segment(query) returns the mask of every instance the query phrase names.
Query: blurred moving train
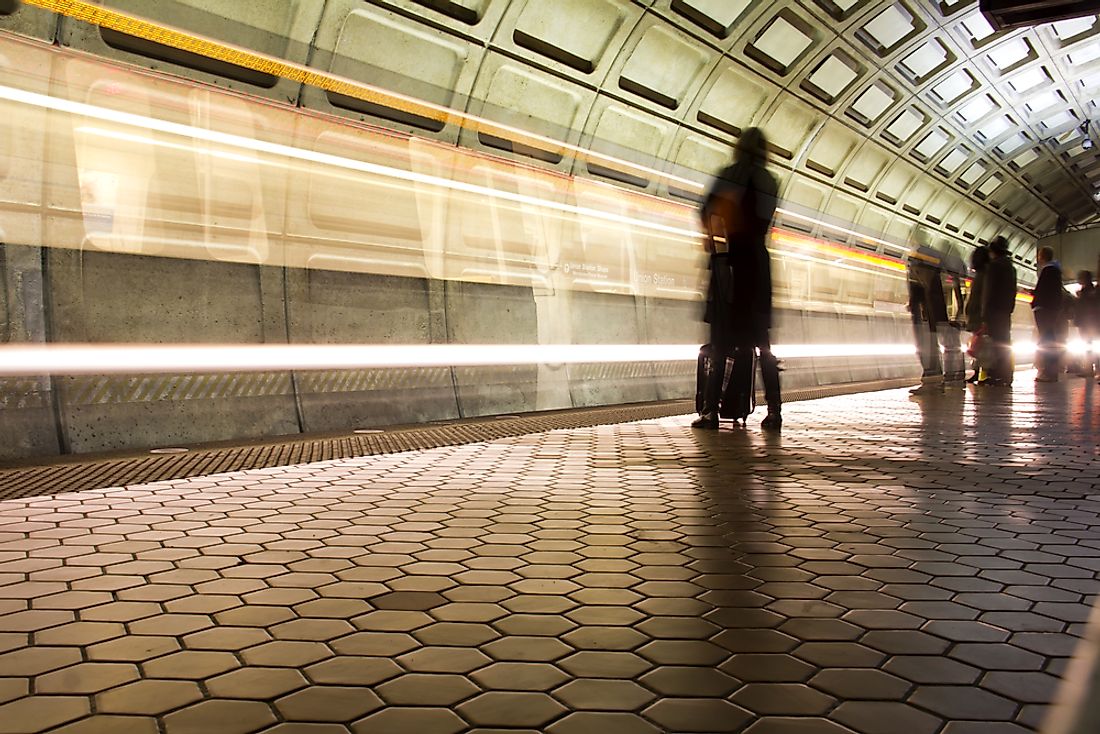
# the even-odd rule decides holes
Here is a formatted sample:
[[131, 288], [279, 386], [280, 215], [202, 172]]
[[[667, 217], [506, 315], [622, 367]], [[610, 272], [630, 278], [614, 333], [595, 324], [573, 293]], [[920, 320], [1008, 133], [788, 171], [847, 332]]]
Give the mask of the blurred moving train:
[[[142, 374], [132, 363], [117, 364], [110, 375], [6, 378], [0, 386], [0, 458], [337, 429], [545, 409], [685, 397], [693, 390], [694, 369], [683, 347], [705, 341], [700, 305], [706, 276], [695, 202], [705, 189], [705, 173], [653, 167], [573, 149], [629, 176], [663, 177], [672, 195], [656, 196], [623, 186], [299, 109], [127, 67], [11, 36], [0, 35], [0, 150], [1, 332], [10, 343], [277, 344], [349, 344], [366, 356], [372, 345], [544, 345], [649, 345], [652, 360], [584, 362], [546, 357], [461, 367], [434, 365], [295, 373], [274, 362], [256, 374], [242, 374], [229, 363], [219, 374]], [[898, 242], [789, 204], [781, 204], [771, 242], [777, 314], [773, 341], [785, 350], [785, 389], [912, 377], [920, 372], [911, 351], [905, 260], [915, 248], [941, 266], [950, 296], [966, 278], [963, 243], [931, 242], [916, 227], [911, 242]], [[1024, 308], [1019, 309], [1020, 339], [1031, 338]]]

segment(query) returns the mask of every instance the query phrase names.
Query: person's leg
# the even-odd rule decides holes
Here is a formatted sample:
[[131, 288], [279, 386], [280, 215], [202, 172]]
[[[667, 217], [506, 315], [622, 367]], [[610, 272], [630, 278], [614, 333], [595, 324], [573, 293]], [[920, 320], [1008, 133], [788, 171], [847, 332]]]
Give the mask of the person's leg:
[[928, 322], [921, 320], [913, 321], [914, 336], [922, 369], [921, 385], [910, 392], [918, 394], [941, 390], [943, 383], [943, 370], [937, 335], [935, 330]]
[[1035, 315], [1035, 319], [1038, 336], [1037, 365], [1038, 371], [1037, 379], [1044, 381], [1054, 381], [1058, 378], [1057, 364], [1058, 360], [1056, 350], [1057, 332], [1055, 320], [1048, 317], [1039, 310]]
[[691, 425], [698, 428], [718, 428], [718, 414], [725, 372], [726, 361], [730, 354], [728, 345], [712, 342], [710, 353], [710, 365], [704, 389], [703, 402], [703, 409], [699, 418]]
[[779, 428], [782, 423], [781, 413], [782, 401], [778, 361], [770, 347], [770, 336], [767, 329], [756, 335], [756, 347], [759, 351], [760, 366], [768, 412], [762, 424], [765, 428]]
[[947, 323], [938, 325], [938, 331], [944, 351], [943, 355], [944, 377], [945, 382], [962, 386], [962, 382], [965, 378], [965, 360], [962, 350], [959, 331], [958, 327]]

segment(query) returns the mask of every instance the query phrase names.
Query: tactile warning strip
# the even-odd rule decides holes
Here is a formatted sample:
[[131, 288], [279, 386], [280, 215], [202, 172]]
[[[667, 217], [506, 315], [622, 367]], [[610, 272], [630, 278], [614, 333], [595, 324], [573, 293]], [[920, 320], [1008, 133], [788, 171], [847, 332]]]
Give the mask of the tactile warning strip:
[[[693, 412], [693, 402], [686, 400], [669, 401], [534, 413], [517, 416], [494, 417], [385, 429], [377, 433], [316, 437], [284, 437], [265, 443], [226, 447], [200, 447], [181, 454], [115, 454], [0, 470], [0, 500], [123, 486], [242, 470], [301, 464], [360, 456], [377, 455], [480, 442], [559, 429], [570, 429], [654, 419]], [[785, 400], [796, 401], [911, 385], [912, 379], [896, 379], [786, 391]]]

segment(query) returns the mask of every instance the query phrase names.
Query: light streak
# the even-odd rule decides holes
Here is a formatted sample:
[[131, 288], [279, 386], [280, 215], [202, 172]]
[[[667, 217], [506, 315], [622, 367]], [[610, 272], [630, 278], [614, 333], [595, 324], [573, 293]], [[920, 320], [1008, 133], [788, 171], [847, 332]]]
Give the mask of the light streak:
[[[257, 344], [10, 344], [0, 346], [0, 376], [177, 374], [304, 370], [318, 370], [580, 364], [587, 363], [662, 362], [695, 361], [700, 347], [694, 344], [628, 344], [606, 345], [564, 344], [460, 345], [297, 344], [293, 345]], [[794, 344], [773, 346], [775, 356], [786, 359], [833, 357], [901, 357], [916, 353], [911, 344], [886, 343], [882, 344]]]

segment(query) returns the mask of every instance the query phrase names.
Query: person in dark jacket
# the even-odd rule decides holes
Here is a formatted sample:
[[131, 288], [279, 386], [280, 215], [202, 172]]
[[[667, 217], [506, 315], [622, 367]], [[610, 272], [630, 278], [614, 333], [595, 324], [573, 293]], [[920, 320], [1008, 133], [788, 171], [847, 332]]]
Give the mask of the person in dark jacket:
[[[711, 275], [705, 319], [710, 325], [712, 365], [723, 365], [736, 350], [758, 349], [768, 411], [762, 424], [763, 428], [780, 428], [782, 421], [778, 362], [771, 350], [769, 334], [772, 318], [772, 277], [766, 242], [777, 202], [778, 186], [776, 178], [766, 170], [767, 139], [759, 128], [749, 128], [743, 131], [736, 148], [734, 162], [719, 173], [705, 198], [700, 214], [707, 237]], [[693, 427], [717, 428], [724, 369], [712, 369], [704, 391], [703, 411]]]
[[[966, 324], [967, 330], [973, 334], [983, 331], [982, 312], [982, 300], [984, 293], [986, 274], [986, 269], [990, 260], [989, 250], [982, 245], [973, 250], [970, 260], [970, 265], [973, 275], [965, 308]], [[980, 350], [973, 358], [972, 364], [974, 373], [966, 382], [977, 383], [985, 366], [980, 358], [982, 356]]]
[[982, 296], [981, 319], [993, 345], [991, 363], [987, 368], [988, 379], [983, 384], [998, 386], [1011, 386], [1014, 371], [1012, 354], [1011, 337], [1012, 314], [1015, 307], [1017, 286], [1016, 273], [1011, 261], [1007, 240], [1002, 236], [996, 236], [989, 245], [990, 261], [986, 269], [986, 275]]
[[1061, 267], [1055, 259], [1053, 249], [1048, 246], [1039, 248], [1037, 259], [1039, 275], [1031, 305], [1038, 333], [1038, 350], [1037, 359], [1038, 375], [1036, 380], [1040, 382], [1056, 382], [1059, 376], [1064, 348], [1061, 335], [1065, 332], [1065, 301]]
[[1096, 372], [1098, 355], [1095, 342], [1100, 335], [1100, 292], [1094, 284], [1092, 271], [1083, 270], [1078, 272], [1077, 280], [1079, 287], [1074, 306], [1074, 322], [1078, 329], [1080, 338], [1084, 343], [1085, 352], [1081, 361], [1079, 374], [1084, 377], [1089, 377]]

